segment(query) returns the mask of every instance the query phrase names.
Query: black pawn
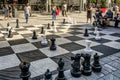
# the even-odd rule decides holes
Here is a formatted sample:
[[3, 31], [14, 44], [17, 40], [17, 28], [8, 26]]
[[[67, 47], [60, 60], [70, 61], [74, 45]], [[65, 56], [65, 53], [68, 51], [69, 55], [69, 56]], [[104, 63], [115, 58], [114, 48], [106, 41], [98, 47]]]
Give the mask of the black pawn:
[[7, 23], [7, 27], [6, 31], [8, 31], [8, 27], [10, 26], [9, 22]]
[[55, 40], [56, 39], [52, 37], [51, 42], [50, 50], [56, 50]]
[[33, 31], [33, 35], [32, 39], [37, 39], [37, 36], [35, 31]]
[[101, 72], [102, 68], [102, 67], [99, 62], [99, 55], [96, 53], [94, 56], [94, 61], [92, 65], [92, 70], [95, 72]]
[[89, 36], [87, 27], [85, 30], [84, 36], [87, 37]]
[[71, 57], [71, 60], [74, 60], [72, 64], [71, 63], [72, 68], [71, 71], [70, 71], [72, 76], [75, 77], [80, 77], [81, 76], [80, 65], [80, 61], [81, 55], [80, 54], [76, 54], [75, 57]]
[[29, 80], [29, 78], [31, 75], [30, 70], [29, 72], [30, 64], [31, 63], [24, 62], [19, 65], [19, 66], [21, 70], [20, 78], [22, 78], [22, 80]]
[[44, 27], [41, 27], [41, 34], [44, 34]]
[[92, 73], [90, 62], [91, 56], [90, 54], [86, 54], [82, 57], [84, 57], [84, 60], [82, 64], [83, 65], [82, 74], [86, 76], [90, 76]]
[[47, 29], [50, 29], [50, 23], [48, 23]]
[[54, 26], [54, 21], [52, 21], [52, 26]]
[[8, 31], [8, 38], [11, 38], [12, 37], [12, 33], [11, 29], [9, 30]]
[[52, 80], [52, 74], [48, 68], [47, 71], [45, 73], [45, 80]]
[[64, 18], [63, 20], [63, 24], [65, 24], [66, 23]]
[[16, 28], [19, 28], [19, 21], [20, 20], [16, 19]]
[[8, 28], [10, 25], [8, 21], [7, 26]]
[[58, 70], [58, 76], [54, 79], [57, 80], [67, 80], [64, 74], [64, 62], [62, 58], [60, 58], [58, 62], [58, 66], [59, 66], [57, 70]]

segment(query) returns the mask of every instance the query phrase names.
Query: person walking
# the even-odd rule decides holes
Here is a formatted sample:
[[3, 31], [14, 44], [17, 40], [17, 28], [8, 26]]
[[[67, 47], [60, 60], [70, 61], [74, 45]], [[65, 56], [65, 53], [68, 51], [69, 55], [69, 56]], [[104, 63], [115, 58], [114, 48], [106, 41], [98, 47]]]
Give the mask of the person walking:
[[90, 23], [92, 23], [92, 7], [89, 5], [87, 9], [87, 24], [89, 19], [90, 19]]
[[52, 20], [56, 20], [56, 6], [54, 5], [52, 9]]
[[24, 9], [25, 16], [26, 22], [27, 24], [28, 22], [28, 20], [31, 13], [31, 8], [29, 3], [27, 3]]
[[8, 18], [9, 16], [9, 10], [7, 5], [4, 5], [4, 19]]

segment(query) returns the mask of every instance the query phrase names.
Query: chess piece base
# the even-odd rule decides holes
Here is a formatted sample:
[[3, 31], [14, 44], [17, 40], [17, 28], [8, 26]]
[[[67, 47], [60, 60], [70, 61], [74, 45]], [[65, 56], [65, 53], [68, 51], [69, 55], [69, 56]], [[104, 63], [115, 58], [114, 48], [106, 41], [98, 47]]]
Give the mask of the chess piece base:
[[96, 72], [101, 72], [102, 68], [103, 67], [99, 66], [97, 67], [93, 65], [92, 68], [93, 71]]
[[65, 78], [60, 78], [56, 77], [55, 80], [68, 80], [64, 77]]
[[56, 50], [56, 46], [52, 46], [51, 45], [50, 50], [55, 51]]
[[101, 37], [95, 37], [95, 40], [101, 40]]
[[74, 77], [80, 77], [81, 76], [81, 72], [80, 71], [76, 72], [75, 73], [72, 69], [71, 71], [71, 75]]
[[83, 69], [82, 74], [86, 76], [90, 76], [92, 73], [92, 71], [90, 70], [84, 70]]

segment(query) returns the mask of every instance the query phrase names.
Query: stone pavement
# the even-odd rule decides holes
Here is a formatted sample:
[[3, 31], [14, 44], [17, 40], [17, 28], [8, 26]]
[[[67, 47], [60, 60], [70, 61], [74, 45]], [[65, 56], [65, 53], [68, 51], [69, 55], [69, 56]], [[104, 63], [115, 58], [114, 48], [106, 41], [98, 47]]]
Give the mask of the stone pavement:
[[[100, 59], [101, 65], [102, 63], [103, 68], [101, 73], [92, 73], [92, 75], [87, 77], [82, 75], [80, 78], [75, 78], [71, 77], [69, 70], [65, 71], [65, 74], [68, 80], [120, 80], [120, 52], [115, 54], [114, 54]], [[45, 24], [50, 23], [52, 22], [51, 15], [46, 15], [42, 16], [44, 15], [33, 14], [33, 17], [30, 17], [30, 20], [28, 24], [26, 24], [24, 19], [24, 15], [22, 14], [20, 18], [19, 16], [20, 26], [34, 25]], [[76, 20], [78, 24], [86, 24], [86, 12], [79, 13], [75, 12], [77, 13], [68, 13], [68, 17], [69, 16]], [[0, 28], [4, 28], [7, 27], [7, 23], [9, 22], [11, 27], [16, 27], [16, 22], [15, 24], [16, 18], [11, 18], [13, 19], [4, 20], [0, 20]], [[58, 23], [63, 21], [64, 17], [63, 18], [60, 14], [59, 18], [58, 16], [56, 22]], [[42, 77], [44, 76], [39, 76], [32, 79], [35, 80], [41, 80], [37, 78]], [[92, 25], [88, 24], [87, 27], [88, 25], [88, 27]], [[2, 18], [4, 17], [0, 17], [0, 19]], [[53, 77], [54, 78], [56, 75], [53, 76]], [[118, 31], [120, 31], [119, 29]]]

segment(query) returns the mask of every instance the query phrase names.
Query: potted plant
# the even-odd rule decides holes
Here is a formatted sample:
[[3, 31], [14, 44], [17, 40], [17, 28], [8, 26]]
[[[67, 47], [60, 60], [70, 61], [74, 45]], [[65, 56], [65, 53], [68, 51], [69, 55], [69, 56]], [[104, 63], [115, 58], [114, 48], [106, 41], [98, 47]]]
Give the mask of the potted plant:
[[101, 8], [100, 8], [103, 13], [107, 12], [106, 11], [107, 6], [106, 3], [107, 5], [107, 0], [101, 0]]

